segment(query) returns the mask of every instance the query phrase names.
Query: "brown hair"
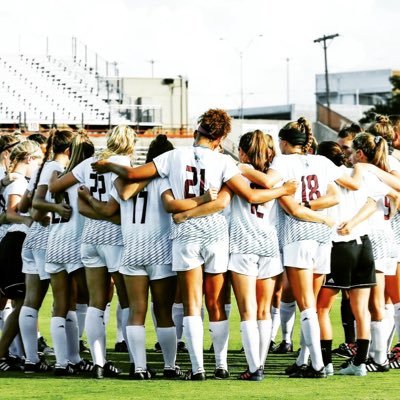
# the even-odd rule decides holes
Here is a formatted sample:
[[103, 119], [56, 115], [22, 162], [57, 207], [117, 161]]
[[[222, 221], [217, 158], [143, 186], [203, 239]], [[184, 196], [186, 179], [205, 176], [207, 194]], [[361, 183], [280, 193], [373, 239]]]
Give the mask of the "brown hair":
[[381, 136], [375, 136], [369, 133], [359, 133], [353, 141], [353, 148], [356, 150], [362, 150], [368, 161], [370, 163], [380, 168], [385, 171], [389, 171], [388, 158], [388, 148], [386, 140]]
[[304, 117], [300, 117], [297, 121], [290, 122], [283, 127], [279, 133], [279, 138], [286, 141], [293, 146], [302, 145], [302, 153], [307, 154], [312, 146], [313, 142], [313, 135], [310, 123]]
[[227, 113], [227, 112], [221, 109], [209, 109], [198, 118], [198, 122], [199, 126], [196, 132], [201, 135], [207, 137], [211, 140], [215, 140], [221, 138], [223, 138], [227, 136], [231, 130], [231, 117]]
[[384, 115], [377, 115], [375, 119], [375, 122], [371, 124], [367, 130], [367, 132], [375, 136], [379, 136], [383, 137], [386, 141], [390, 142], [393, 140], [394, 136], [394, 130], [392, 125], [388, 116]]
[[256, 130], [252, 132], [248, 132], [240, 137], [239, 148], [245, 153], [248, 158], [251, 165], [257, 170], [264, 172], [268, 169], [269, 164], [268, 157], [268, 145], [267, 141], [266, 136], [261, 130]]
[[317, 150], [317, 154], [320, 155], [324, 156], [333, 162], [336, 166], [340, 166], [344, 165], [345, 158], [346, 158], [341, 147], [336, 142], [330, 141], [322, 141], [318, 146]]
[[346, 138], [350, 138], [353, 140], [357, 134], [362, 132], [363, 130], [361, 126], [357, 124], [353, 123], [349, 126], [347, 126], [340, 130], [338, 137], [345, 139]]
[[170, 142], [165, 134], [160, 134], [156, 136], [156, 137], [150, 144], [147, 155], [146, 159], [146, 163], [150, 162], [156, 157], [166, 152], [174, 149], [172, 142]]

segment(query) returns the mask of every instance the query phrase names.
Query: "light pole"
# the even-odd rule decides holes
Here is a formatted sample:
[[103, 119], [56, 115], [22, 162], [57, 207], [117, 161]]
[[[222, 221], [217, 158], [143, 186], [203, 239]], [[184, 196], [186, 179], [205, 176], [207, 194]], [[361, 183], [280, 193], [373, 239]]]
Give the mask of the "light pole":
[[332, 40], [340, 35], [338, 34], [334, 34], [332, 35], [324, 36], [314, 40], [314, 44], [315, 43], [323, 42], [324, 55], [325, 65], [325, 72], [326, 92], [327, 108], [330, 109], [330, 101], [329, 96], [330, 98], [329, 85], [328, 65], [327, 60], [327, 46], [326, 41], [328, 40]]
[[[251, 46], [255, 39], [263, 37], [263, 34], [257, 34], [250, 39], [246, 46], [241, 49], [236, 49], [238, 48], [234, 47], [235, 51], [238, 52], [240, 61], [240, 99], [239, 118], [243, 120], [244, 104], [244, 76], [243, 59], [245, 51], [249, 49], [250, 45]], [[227, 40], [224, 38], [220, 38], [220, 40]]]

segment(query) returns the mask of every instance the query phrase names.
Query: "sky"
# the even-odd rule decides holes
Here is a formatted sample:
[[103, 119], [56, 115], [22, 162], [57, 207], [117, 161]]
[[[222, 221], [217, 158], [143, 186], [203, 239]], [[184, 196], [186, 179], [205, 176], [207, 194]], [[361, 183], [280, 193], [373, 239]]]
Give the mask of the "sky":
[[[50, 54], [71, 54], [71, 36], [77, 37], [80, 51], [88, 45], [90, 60], [96, 51], [103, 59], [117, 62], [121, 76], [151, 77], [152, 71], [150, 60], [154, 60], [154, 77], [169, 77], [186, 76], [189, 81], [189, 112], [192, 118], [210, 107], [234, 109], [239, 107], [242, 92], [245, 107], [287, 104], [289, 87], [289, 103], [310, 104], [314, 102], [315, 74], [324, 72], [324, 57], [321, 45], [313, 43], [314, 38], [337, 33], [341, 35], [329, 43], [328, 54], [329, 72], [339, 72], [387, 68], [400, 70], [400, 54], [398, 50], [400, 34], [400, 0], [151, 0], [0, 0], [0, 54], [19, 51], [45, 54], [47, 36]], [[243, 70], [239, 70], [241, 53]]]

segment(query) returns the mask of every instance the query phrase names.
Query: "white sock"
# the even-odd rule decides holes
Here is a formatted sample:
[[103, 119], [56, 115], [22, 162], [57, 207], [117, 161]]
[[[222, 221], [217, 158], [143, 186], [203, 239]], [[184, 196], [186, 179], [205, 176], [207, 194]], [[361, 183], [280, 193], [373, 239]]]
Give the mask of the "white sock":
[[230, 315], [232, 306], [231, 303], [228, 303], [224, 305], [226, 317], [227, 317], [227, 320], [229, 320]]
[[67, 346], [67, 342], [65, 326], [66, 322], [65, 323], [65, 318], [59, 317], [51, 317], [51, 333], [55, 356], [56, 358], [56, 363], [62, 367], [66, 367], [68, 363]]
[[20, 334], [18, 333], [15, 337], [10, 346], [9, 349], [10, 354], [17, 357], [22, 358], [24, 357], [24, 350]]
[[197, 316], [187, 316], [183, 318], [183, 334], [186, 338], [186, 342], [192, 366], [192, 370], [194, 374], [200, 372], [204, 372], [203, 349], [203, 322], [201, 317]]
[[116, 343], [119, 343], [125, 340], [123, 332], [122, 314], [122, 310], [119, 302], [117, 303], [116, 314], [117, 327], [116, 338]]
[[157, 323], [154, 311], [154, 305], [152, 301], [150, 304], [150, 308], [152, 320], [154, 327], [155, 331], [157, 328]]
[[78, 322], [79, 334], [79, 338], [81, 338], [83, 334], [85, 327], [85, 322], [88, 306], [89, 305], [81, 303], [83, 304], [76, 304], [76, 313]]
[[71, 363], [76, 364], [81, 361], [80, 352], [79, 353], [80, 348], [79, 343], [79, 331], [77, 315], [75, 311], [70, 310], [67, 314], [65, 321], [66, 322], [65, 327], [66, 337], [67, 343], [68, 359]]
[[371, 342], [373, 345], [373, 357], [374, 361], [378, 364], [382, 364], [386, 361], [387, 357], [386, 349], [387, 339], [387, 334], [385, 334], [385, 324], [383, 320], [381, 321], [371, 321]]
[[133, 353], [132, 352], [129, 346], [129, 343], [127, 337], [126, 328], [128, 324], [128, 322], [130, 311], [129, 307], [122, 309], [121, 310], [121, 330], [123, 335], [123, 339], [124, 339], [128, 349], [128, 351], [130, 363], [134, 363]]
[[126, 328], [128, 342], [133, 354], [133, 357], [135, 361], [135, 371], [147, 371], [146, 346], [146, 334], [144, 326], [132, 325], [128, 325]]
[[103, 367], [106, 361], [105, 340], [105, 332], [104, 315], [104, 311], [93, 307], [88, 307], [87, 312], [85, 324], [86, 328], [86, 333], [92, 357], [93, 363], [102, 367]]
[[305, 342], [304, 336], [302, 331], [301, 329], [300, 336], [300, 350], [298, 356], [296, 360], [296, 364], [299, 366], [304, 365], [308, 365], [308, 361], [310, 356], [310, 352]]
[[267, 356], [271, 340], [272, 326], [272, 319], [267, 319], [269, 320], [258, 320], [257, 322], [259, 331], [260, 345], [259, 349], [261, 366], [263, 367], [265, 363]]
[[286, 303], [281, 301], [280, 310], [281, 325], [282, 335], [282, 340], [288, 343], [292, 343], [292, 337], [295, 320], [296, 308], [296, 302]]
[[396, 330], [397, 336], [397, 342], [400, 342], [400, 303], [396, 303], [395, 305], [394, 303], [394, 318]]
[[227, 364], [227, 355], [229, 335], [229, 320], [223, 320], [225, 321], [209, 322], [209, 328], [212, 339], [214, 351], [215, 356], [216, 368], [228, 369]]
[[105, 327], [107, 326], [110, 319], [111, 303], [107, 303], [106, 306], [106, 307], [104, 311], [104, 323]]
[[317, 316], [316, 309], [314, 308], [309, 308], [302, 311], [300, 315], [301, 319], [301, 327], [304, 337], [305, 343], [310, 351], [310, 355], [313, 368], [317, 371], [321, 370], [324, 366], [321, 349], [320, 338], [320, 329]]
[[250, 320], [248, 321], [242, 321], [240, 324], [240, 328], [241, 332], [242, 342], [249, 370], [252, 373], [259, 369], [261, 365], [260, 356], [260, 350], [259, 352], [260, 344], [259, 333], [257, 321]]
[[280, 309], [273, 306], [271, 308], [272, 323], [271, 334], [271, 341], [275, 342], [276, 337], [281, 324], [281, 320]]
[[180, 341], [182, 340], [183, 328], [183, 323], [184, 311], [183, 304], [181, 303], [174, 303], [172, 307], [172, 317], [176, 330], [177, 340]]
[[386, 327], [385, 330], [388, 334], [387, 341], [386, 352], [389, 353], [391, 348], [391, 343], [392, 343], [395, 332], [394, 308], [394, 305], [390, 303], [386, 304], [385, 305], [386, 315], [384, 319]]
[[162, 350], [164, 361], [164, 368], [175, 369], [176, 358], [177, 350], [177, 345], [176, 330], [174, 326], [173, 327], [157, 328], [156, 332], [157, 334], [157, 338]]
[[37, 353], [38, 351], [37, 331], [38, 311], [30, 307], [22, 306], [19, 317], [19, 323], [20, 333], [25, 351], [26, 360], [32, 363], [37, 363], [40, 361]]

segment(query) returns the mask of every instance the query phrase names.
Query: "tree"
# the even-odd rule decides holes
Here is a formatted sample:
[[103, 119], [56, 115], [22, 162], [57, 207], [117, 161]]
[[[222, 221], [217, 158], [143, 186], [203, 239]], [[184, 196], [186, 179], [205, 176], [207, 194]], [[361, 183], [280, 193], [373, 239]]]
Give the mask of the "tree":
[[385, 104], [379, 104], [374, 106], [370, 109], [364, 112], [364, 117], [358, 121], [362, 124], [368, 123], [374, 121], [377, 114], [390, 115], [400, 115], [400, 76], [396, 75], [389, 78], [390, 81], [393, 87], [392, 93], [392, 97], [387, 100]]

